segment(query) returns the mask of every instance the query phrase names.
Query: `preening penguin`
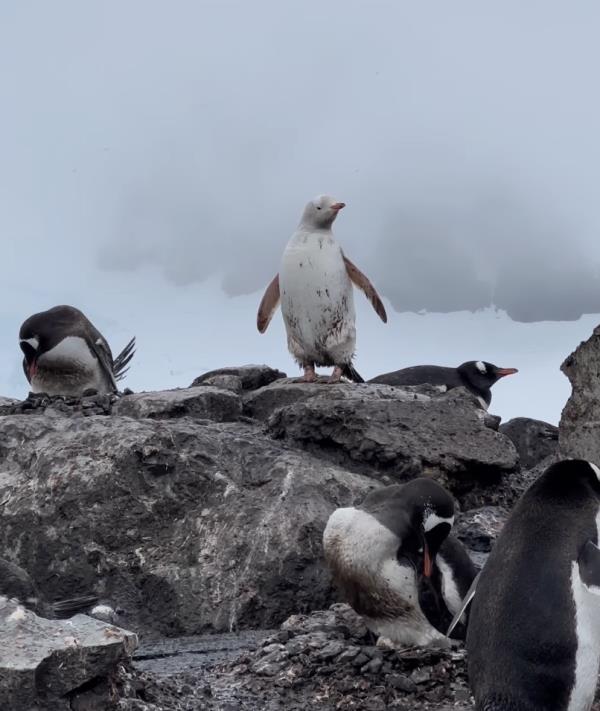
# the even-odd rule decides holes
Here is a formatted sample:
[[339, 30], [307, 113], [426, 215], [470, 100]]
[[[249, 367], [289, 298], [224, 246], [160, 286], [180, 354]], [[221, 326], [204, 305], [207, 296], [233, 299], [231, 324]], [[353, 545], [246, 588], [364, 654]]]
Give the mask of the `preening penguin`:
[[259, 306], [257, 321], [258, 330], [262, 333], [266, 330], [274, 312], [280, 302], [287, 335], [289, 351], [304, 370], [303, 382], [316, 382], [315, 366], [335, 366], [329, 382], [338, 382], [343, 375], [356, 382], [364, 382], [352, 365], [356, 340], [353, 284], [363, 291], [382, 320], [387, 321], [385, 309], [375, 289], [369, 280], [344, 254], [338, 243], [334, 240], [331, 227], [339, 212], [346, 205], [326, 195], [322, 195], [309, 202], [305, 208], [300, 224], [285, 248], [279, 273], [268, 286]]
[[323, 537], [325, 557], [335, 579], [351, 606], [363, 616], [368, 627], [375, 633], [399, 646], [422, 645], [448, 645], [448, 640], [442, 632], [447, 626], [437, 610], [432, 611], [439, 621], [440, 629], [435, 627], [420, 603], [423, 591], [421, 575], [425, 580], [434, 607], [444, 606], [452, 614], [456, 613], [477, 571], [461, 544], [455, 539], [447, 540], [454, 521], [454, 501], [442, 486], [427, 478], [418, 478], [406, 484], [384, 487], [369, 494], [360, 506], [336, 509], [329, 518]]
[[588, 711], [592, 707], [600, 663], [600, 552], [598, 548], [600, 515], [600, 471], [596, 465], [582, 460], [566, 460], [553, 465], [527, 490], [515, 507], [499, 536], [481, 573], [471, 607], [467, 637], [469, 679], [478, 711]]
[[20, 345], [24, 355], [23, 368], [33, 393], [79, 397], [88, 389], [101, 393], [117, 392], [117, 381], [124, 377], [134, 353], [135, 337], [130, 341], [114, 360], [107, 341], [82, 312], [72, 306], [62, 305], [33, 315], [22, 324], [19, 335]]

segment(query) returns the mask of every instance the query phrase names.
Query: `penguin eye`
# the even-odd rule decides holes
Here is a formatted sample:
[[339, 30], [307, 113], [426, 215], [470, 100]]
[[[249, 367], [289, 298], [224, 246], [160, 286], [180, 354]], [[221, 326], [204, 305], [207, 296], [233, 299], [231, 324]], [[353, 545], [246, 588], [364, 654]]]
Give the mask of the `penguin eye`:
[[318, 205], [316, 209], [318, 210], [320, 210], [323, 209], [319, 206]]

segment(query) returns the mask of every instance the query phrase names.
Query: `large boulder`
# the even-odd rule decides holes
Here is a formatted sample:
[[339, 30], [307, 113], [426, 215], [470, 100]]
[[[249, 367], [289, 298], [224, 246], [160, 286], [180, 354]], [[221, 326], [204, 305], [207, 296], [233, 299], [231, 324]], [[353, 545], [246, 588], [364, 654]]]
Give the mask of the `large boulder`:
[[[355, 472], [380, 479], [384, 483], [426, 475], [434, 477], [470, 506], [485, 503], [486, 490], [497, 486], [504, 476], [518, 469], [518, 455], [511, 441], [496, 431], [497, 422], [481, 409], [475, 397], [463, 388], [457, 388], [435, 397], [388, 386], [370, 385], [361, 387], [317, 385], [301, 391], [301, 399], [274, 410], [268, 419], [267, 428], [271, 435]], [[284, 401], [290, 398], [289, 391], [290, 385], [275, 383], [269, 386], [270, 392], [282, 390]], [[261, 396], [257, 390], [255, 400]]]
[[332, 601], [329, 575], [321, 560], [321, 535], [327, 518], [336, 507], [361, 499], [375, 483], [269, 439], [254, 426], [243, 423], [218, 423], [186, 417], [160, 420], [112, 416], [69, 417], [55, 416], [7, 416], [0, 418], [0, 502], [0, 552], [26, 569], [48, 599], [65, 599], [92, 592], [128, 611], [127, 626], [169, 634], [224, 630], [240, 626], [269, 626], [281, 621], [292, 611], [305, 611]]
[[600, 465], [600, 326], [597, 326], [588, 340], [580, 344], [574, 352], [567, 357], [561, 366], [561, 370], [568, 378], [572, 387], [572, 393], [563, 410], [559, 426], [559, 447], [561, 456], [587, 459]]
[[499, 431], [510, 439], [517, 449], [522, 467], [528, 469], [535, 466], [548, 457], [557, 453], [558, 449], [558, 428], [546, 422], [525, 417], [516, 417], [499, 426]]
[[[80, 689], [90, 684], [96, 684], [113, 673], [118, 663], [129, 658], [138, 644], [136, 635], [111, 625], [107, 625], [84, 615], [78, 615], [67, 621], [50, 620], [42, 618], [11, 600], [0, 596], [0, 697], [3, 709], [14, 711], [32, 711], [46, 709], [54, 711], [69, 711]], [[110, 700], [107, 695], [104, 708], [108, 708]]]
[[121, 623], [138, 631], [172, 635], [277, 625], [290, 614], [321, 608], [336, 600], [322, 553], [322, 532], [332, 510], [358, 502], [374, 487], [419, 475], [432, 476], [455, 492], [463, 508], [507, 503], [505, 482], [518, 475], [518, 455], [511, 441], [497, 431], [497, 420], [482, 410], [476, 398], [462, 388], [443, 393], [434, 388], [395, 388], [379, 385], [309, 385], [292, 383], [267, 367], [248, 366], [205, 374], [193, 388], [163, 392], [132, 394], [104, 403], [94, 399], [76, 402], [42, 397], [0, 410], [0, 557], [24, 568], [47, 603], [92, 595], [126, 611]]

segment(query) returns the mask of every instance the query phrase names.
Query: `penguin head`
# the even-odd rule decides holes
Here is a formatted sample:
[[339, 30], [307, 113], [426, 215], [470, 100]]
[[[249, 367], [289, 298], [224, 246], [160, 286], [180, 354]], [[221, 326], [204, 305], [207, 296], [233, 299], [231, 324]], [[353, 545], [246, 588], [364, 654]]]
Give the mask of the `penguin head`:
[[329, 195], [319, 195], [309, 202], [306, 206], [304, 210], [301, 222], [301, 226], [310, 230], [319, 229], [329, 229], [336, 218], [340, 210], [345, 207], [345, 203], [337, 201]]
[[433, 480], [426, 478], [417, 478], [406, 484], [403, 488], [403, 494], [406, 500], [411, 519], [412, 528], [420, 545], [419, 551], [422, 555], [422, 571], [425, 577], [430, 578], [433, 572], [435, 558], [441, 546], [451, 531], [454, 521], [454, 501], [448, 492]]
[[30, 379], [36, 374], [38, 358], [53, 348], [65, 338], [76, 330], [79, 319], [84, 316], [79, 310], [69, 306], [57, 306], [43, 312], [37, 313], [29, 317], [22, 325], [19, 332], [19, 344], [24, 356], [24, 367]]
[[469, 361], [460, 365], [457, 369], [462, 378], [475, 390], [481, 394], [488, 390], [501, 378], [518, 372], [517, 368], [501, 368], [488, 362], [482, 361]]

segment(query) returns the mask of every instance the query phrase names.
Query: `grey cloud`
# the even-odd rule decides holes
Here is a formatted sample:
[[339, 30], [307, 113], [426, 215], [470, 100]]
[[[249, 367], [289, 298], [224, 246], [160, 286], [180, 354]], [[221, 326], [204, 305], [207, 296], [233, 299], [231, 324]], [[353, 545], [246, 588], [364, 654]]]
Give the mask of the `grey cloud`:
[[281, 253], [307, 198], [328, 191], [349, 203], [335, 230], [346, 251], [370, 276], [398, 311], [475, 310], [493, 304], [520, 321], [575, 319], [582, 313], [600, 312], [598, 275], [600, 216], [596, 192], [600, 179], [597, 132], [600, 102], [593, 88], [600, 52], [596, 36], [600, 6], [587, 0], [570, 7], [557, 0], [525, 4], [512, 0], [493, 6], [472, 0], [429, 7], [392, 0], [367, 3], [308, 1], [296, 7], [273, 0], [181, 1], [174, 5], [156, 0], [87, 4], [58, 0], [49, 5], [38, 4], [34, 23], [26, 3], [0, 10], [0, 71], [5, 89], [0, 194], [7, 197], [0, 228], [16, 242], [26, 243], [47, 270], [59, 271], [86, 260], [106, 270], [131, 271], [147, 265], [156, 266], [175, 284], [185, 285], [217, 275], [230, 296], [261, 290], [276, 270]]

